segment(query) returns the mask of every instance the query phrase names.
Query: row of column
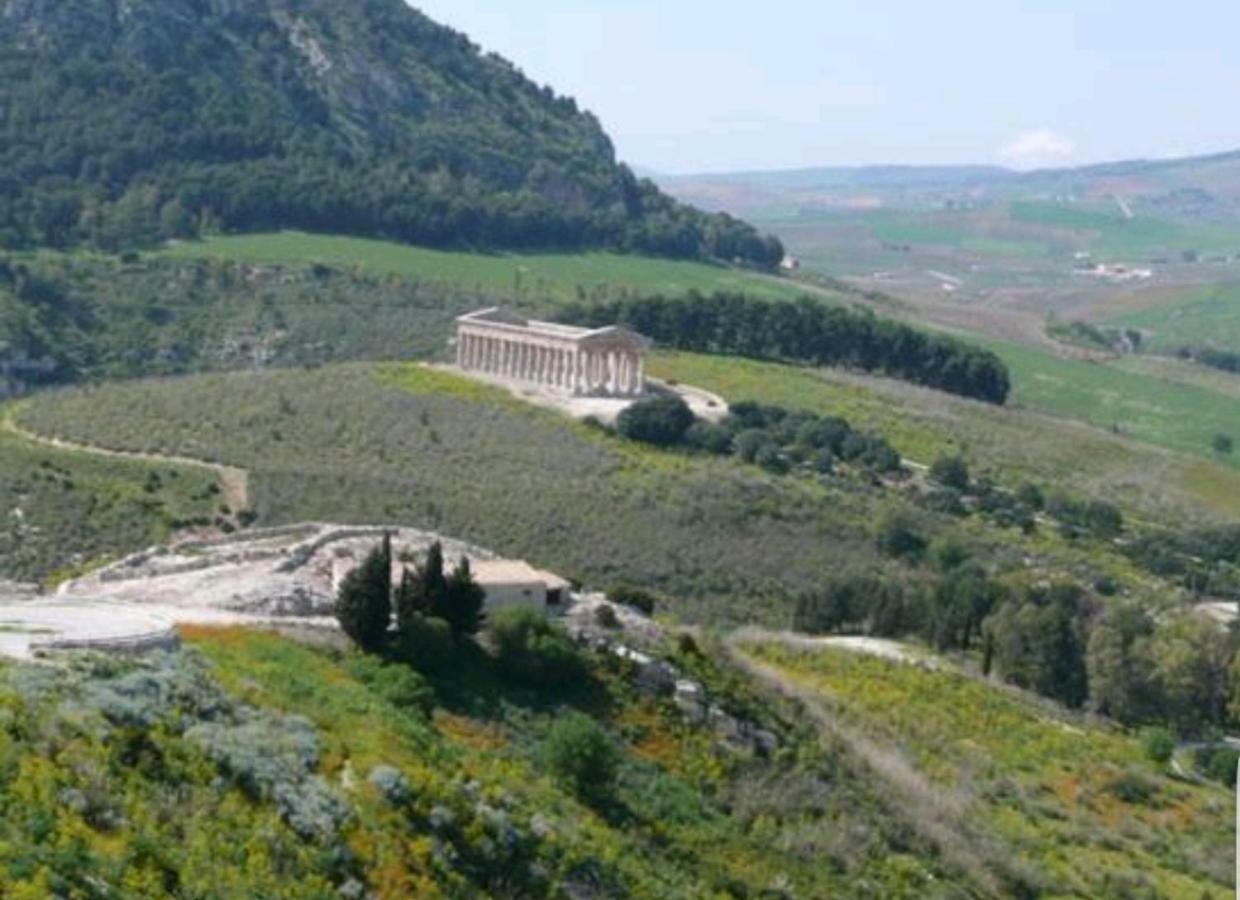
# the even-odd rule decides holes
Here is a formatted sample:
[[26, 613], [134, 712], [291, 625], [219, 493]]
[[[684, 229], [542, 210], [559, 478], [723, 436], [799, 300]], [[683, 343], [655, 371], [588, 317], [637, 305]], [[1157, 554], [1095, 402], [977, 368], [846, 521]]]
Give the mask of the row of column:
[[599, 351], [582, 348], [565, 348], [543, 345], [517, 339], [464, 332], [458, 335], [457, 347], [458, 365], [464, 370], [470, 370], [553, 387], [579, 394], [605, 393], [625, 396], [641, 393], [644, 382], [644, 361], [639, 354], [621, 351]]

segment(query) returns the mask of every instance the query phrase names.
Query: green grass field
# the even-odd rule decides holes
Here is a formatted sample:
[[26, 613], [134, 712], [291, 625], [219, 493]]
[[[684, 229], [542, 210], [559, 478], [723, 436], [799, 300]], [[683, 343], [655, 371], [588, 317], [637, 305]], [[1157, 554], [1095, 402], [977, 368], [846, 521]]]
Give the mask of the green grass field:
[[774, 297], [796, 297], [802, 292], [793, 284], [781, 285], [778, 281], [720, 265], [601, 253], [575, 254], [483, 254], [434, 250], [382, 241], [292, 232], [220, 237], [174, 245], [160, 254], [172, 259], [219, 259], [263, 265], [322, 265], [360, 271], [370, 275], [392, 274], [407, 279], [454, 284], [500, 300], [530, 303], [559, 302], [630, 293], [639, 294], [726, 291], [741, 291]]
[[744, 654], [818, 702], [827, 730], [868, 751], [880, 781], [885, 775], [909, 791], [909, 806], [936, 820], [958, 843], [955, 851], [990, 872], [1015, 871], [1028, 879], [1029, 896], [1117, 898], [1143, 897], [1224, 898], [1232, 896], [1232, 801], [1222, 786], [1195, 785], [1172, 777], [1144, 759], [1137, 739], [1081, 718], [1068, 718], [1045, 704], [947, 671], [934, 672], [842, 651], [796, 650], [769, 644], [744, 647]]
[[1174, 293], [1155, 305], [1139, 310], [1113, 314], [1107, 318], [1106, 323], [1136, 328], [1150, 333], [1149, 346], [1163, 352], [1174, 352], [1183, 347], [1203, 347], [1240, 352], [1240, 284], [1229, 283]]
[[[47, 448], [27, 441], [5, 430], [0, 422], [0, 542], [0, 578], [41, 581], [117, 554], [166, 540], [176, 522], [215, 516], [220, 502], [215, 477], [201, 471], [172, 466], [104, 459], [90, 455]], [[0, 417], [10, 412], [0, 407]]]
[[[826, 369], [812, 369], [739, 359], [658, 352], [650, 368], [658, 376], [708, 388], [731, 399], [757, 399], [794, 408], [843, 416], [857, 425], [882, 433], [908, 458], [928, 464], [944, 453], [963, 452], [976, 469], [993, 472], [1000, 481], [1015, 485], [1024, 480], [1072, 488], [1091, 496], [1112, 500], [1144, 516], [1194, 521], [1206, 510], [1222, 516], [1240, 516], [1240, 471], [1212, 459], [1172, 453], [1108, 432], [1105, 419], [1095, 428], [1059, 417], [1081, 415], [1081, 409], [1060, 406], [1064, 398], [1052, 393], [1046, 399], [1024, 393], [1023, 378], [1038, 386], [1044, 373], [1057, 373], [1072, 386], [1099, 367], [1075, 362], [1057, 370], [1043, 354], [1031, 354], [1025, 368], [1017, 371], [1017, 400], [1027, 405], [1040, 400], [1056, 415], [1045, 415], [1026, 409], [1000, 408], [893, 381]], [[1138, 385], [1160, 397], [1163, 381], [1154, 375], [1105, 369], [1106, 375], [1126, 393]], [[1239, 399], [1201, 385], [1194, 392], [1219, 416]], [[1198, 427], [1205, 436], [1200, 452], [1209, 453], [1209, 427]], [[1087, 414], [1094, 399], [1087, 392], [1082, 402]], [[1168, 409], [1162, 421], [1175, 424], [1175, 415]]]
[[[1010, 369], [1014, 388], [1009, 404], [1081, 421], [1159, 446], [1200, 457], [1212, 457], [1212, 437], [1223, 433], [1240, 439], [1240, 402], [1227, 392], [1213, 390], [1203, 384], [1178, 381], [1130, 370], [1108, 363], [1062, 358], [1040, 349], [978, 337], [973, 340], [999, 354]], [[1228, 457], [1219, 461], [1240, 468], [1240, 458]]]

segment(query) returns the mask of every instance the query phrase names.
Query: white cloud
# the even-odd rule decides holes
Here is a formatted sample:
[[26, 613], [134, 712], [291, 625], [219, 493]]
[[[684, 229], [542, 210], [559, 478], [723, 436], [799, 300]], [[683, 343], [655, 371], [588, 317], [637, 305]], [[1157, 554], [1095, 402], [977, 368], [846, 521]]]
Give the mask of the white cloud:
[[1037, 129], [1023, 132], [999, 149], [998, 158], [1006, 165], [1020, 169], [1028, 169], [1054, 166], [1068, 162], [1075, 155], [1076, 145], [1071, 138], [1049, 129]]

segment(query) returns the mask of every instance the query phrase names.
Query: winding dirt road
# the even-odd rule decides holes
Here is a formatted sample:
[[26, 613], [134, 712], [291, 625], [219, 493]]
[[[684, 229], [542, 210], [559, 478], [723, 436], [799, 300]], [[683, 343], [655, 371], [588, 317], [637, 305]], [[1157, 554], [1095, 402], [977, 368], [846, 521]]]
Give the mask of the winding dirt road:
[[0, 418], [0, 428], [15, 436], [32, 443], [62, 450], [122, 460], [172, 465], [211, 471], [217, 477], [224, 502], [234, 511], [249, 510], [248, 473], [243, 469], [186, 457], [127, 451], [120, 451], [66, 441], [37, 434], [21, 426], [16, 419], [16, 410], [10, 406]]

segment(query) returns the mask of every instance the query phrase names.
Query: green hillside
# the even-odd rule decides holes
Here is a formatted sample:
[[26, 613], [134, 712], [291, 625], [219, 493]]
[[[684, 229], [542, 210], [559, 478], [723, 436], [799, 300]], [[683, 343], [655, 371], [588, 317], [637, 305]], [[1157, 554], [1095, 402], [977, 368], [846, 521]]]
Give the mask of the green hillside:
[[612, 144], [595, 117], [459, 34], [433, 22], [401, 0], [258, 0], [241, 4], [214, 0], [66, 0], [53, 4], [8, 4], [0, 24], [0, 247], [90, 245], [112, 249], [198, 234], [206, 230], [257, 231], [284, 227], [379, 237], [426, 245], [521, 248], [606, 248], [687, 258], [739, 259], [769, 269], [783, 257], [780, 243], [725, 215], [707, 215], [674, 201], [618, 163]]
[[951, 671], [935, 671], [839, 651], [790, 648], [771, 642], [741, 649], [759, 673], [810, 704], [824, 732], [867, 751], [878, 774], [902, 786], [953, 855], [988, 873], [1020, 873], [1026, 896], [1116, 898], [1139, 897], [1225, 898], [1231, 896], [1231, 803], [1226, 788], [1187, 783], [1144, 758], [1138, 741], [1096, 722], [1069, 716]]
[[[0, 698], [9, 724], [0, 752], [0, 882], [12, 900], [55, 896], [335, 898], [629, 897], [650, 900], [759, 896], [774, 887], [783, 896], [932, 898], [968, 896], [970, 877], [940, 862], [932, 845], [910, 834], [890, 800], [850, 774], [851, 759], [840, 748], [826, 747], [705, 659], [667, 654], [710, 684], [712, 698], [777, 737], [781, 757], [767, 759], [686, 721], [668, 702], [637, 693], [630, 675], [601, 656], [587, 655], [575, 685], [534, 690], [515, 683], [474, 644], [456, 647], [444, 672], [424, 677], [405, 665], [328, 647], [314, 648], [253, 631], [189, 631], [187, 650], [138, 660], [85, 658], [64, 667], [0, 665]], [[559, 723], [583, 718], [615, 762], [615, 779], [604, 798], [580, 793], [546, 760]]]
[[179, 243], [159, 252], [120, 259], [99, 254], [44, 251], [0, 256], [0, 393], [33, 385], [223, 369], [311, 364], [358, 359], [428, 359], [444, 354], [455, 316], [482, 306], [503, 305], [546, 316], [567, 302], [595, 302], [652, 294], [678, 295], [687, 291], [739, 291], [774, 298], [791, 298], [801, 293], [794, 284], [725, 265], [614, 254], [486, 254], [434, 250], [374, 240], [284, 232]]
[[322, 265], [369, 276], [394, 275], [410, 281], [449, 285], [509, 304], [539, 308], [571, 300], [602, 299], [629, 294], [677, 294], [689, 292], [738, 291], [773, 297], [792, 298], [803, 292], [796, 286], [718, 263], [692, 262], [604, 253], [556, 254], [470, 253], [435, 250], [380, 241], [292, 232], [212, 238], [177, 244], [159, 252], [159, 258], [179, 260], [209, 259], [252, 264], [292, 266]]

